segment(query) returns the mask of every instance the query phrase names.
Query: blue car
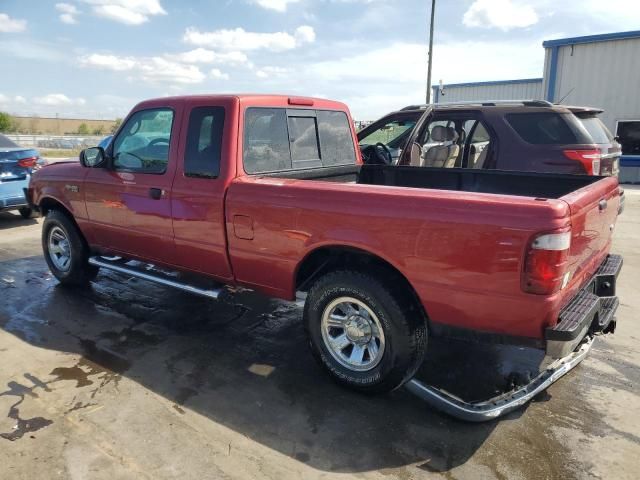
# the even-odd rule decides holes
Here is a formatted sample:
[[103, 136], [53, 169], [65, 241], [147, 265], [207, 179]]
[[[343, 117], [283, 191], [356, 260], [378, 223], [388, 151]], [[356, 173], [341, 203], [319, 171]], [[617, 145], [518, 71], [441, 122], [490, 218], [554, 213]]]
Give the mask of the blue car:
[[18, 210], [24, 218], [31, 218], [36, 215], [29, 206], [25, 197], [24, 191], [28, 186], [31, 174], [38, 164], [40, 160], [39, 152], [34, 149], [21, 147], [13, 142], [4, 135], [0, 135], [0, 211], [14, 210]]
[[97, 146], [101, 147], [106, 150], [106, 149], [109, 145], [113, 137], [113, 135], [109, 135], [101, 140], [99, 144]]

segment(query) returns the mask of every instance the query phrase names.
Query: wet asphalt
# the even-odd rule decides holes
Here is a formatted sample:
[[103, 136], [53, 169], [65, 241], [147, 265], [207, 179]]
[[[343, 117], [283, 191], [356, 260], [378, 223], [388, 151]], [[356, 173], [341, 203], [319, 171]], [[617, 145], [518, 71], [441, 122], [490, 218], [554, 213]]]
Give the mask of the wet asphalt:
[[[10, 213], [0, 213], [0, 478], [128, 479], [321, 478], [571, 479], [575, 478], [638, 479], [640, 464], [640, 189], [628, 188], [627, 209], [617, 225], [614, 250], [626, 260], [617, 288], [621, 299], [616, 335], [599, 338], [586, 361], [524, 408], [487, 424], [468, 424], [443, 415], [403, 390], [370, 398], [338, 387], [325, 375], [309, 354], [298, 305], [269, 299], [248, 291], [232, 291], [221, 300], [213, 301], [103, 271], [88, 289], [64, 289], [48, 272], [40, 247], [41, 220], [24, 220]], [[481, 400], [509, 388], [515, 376], [537, 372], [544, 358], [538, 350], [431, 339], [428, 356], [417, 377], [468, 400]]]

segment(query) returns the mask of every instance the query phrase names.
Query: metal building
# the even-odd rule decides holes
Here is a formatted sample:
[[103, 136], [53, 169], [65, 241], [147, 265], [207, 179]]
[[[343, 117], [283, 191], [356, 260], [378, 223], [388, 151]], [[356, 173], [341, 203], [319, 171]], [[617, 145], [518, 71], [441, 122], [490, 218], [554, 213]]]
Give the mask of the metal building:
[[465, 101], [527, 99], [544, 99], [556, 103], [598, 107], [605, 111], [599, 116], [612, 133], [618, 137], [623, 149], [620, 178], [624, 181], [640, 182], [640, 31], [622, 32], [550, 40], [543, 42], [545, 57], [543, 78], [505, 81], [462, 83], [433, 87], [434, 103]]
[[450, 84], [441, 86], [433, 86], [433, 95], [434, 103], [485, 100], [543, 99], [543, 78], [535, 78], [533, 79], [525, 79], [498, 81], [478, 82]]
[[568, 104], [593, 106], [605, 109], [600, 117], [613, 134], [618, 136], [623, 148], [623, 155], [621, 159], [621, 181], [640, 182], [640, 31], [624, 32], [550, 40], [543, 43], [545, 50], [545, 66], [543, 88], [546, 100]]

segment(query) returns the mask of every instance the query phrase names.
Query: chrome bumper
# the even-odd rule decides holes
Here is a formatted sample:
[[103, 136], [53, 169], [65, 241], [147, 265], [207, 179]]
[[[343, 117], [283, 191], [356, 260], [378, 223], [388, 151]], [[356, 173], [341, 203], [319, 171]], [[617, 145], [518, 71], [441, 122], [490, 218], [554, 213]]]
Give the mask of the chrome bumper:
[[576, 348], [587, 334], [601, 333], [613, 333], [616, 325], [615, 314], [619, 304], [618, 298], [615, 294], [616, 288], [616, 281], [623, 264], [623, 258], [618, 255], [608, 255], [589, 282], [571, 301], [560, 313], [557, 325], [545, 330], [546, 346], [546, 354], [553, 358], [563, 358]]
[[405, 386], [408, 390], [435, 408], [458, 419], [471, 422], [482, 422], [492, 420], [504, 415], [524, 405], [539, 393], [543, 391], [575, 367], [584, 359], [591, 348], [594, 340], [594, 336], [587, 336], [576, 350], [563, 358], [557, 359], [527, 385], [484, 401], [469, 403], [447, 392], [425, 384], [415, 379], [410, 380]]

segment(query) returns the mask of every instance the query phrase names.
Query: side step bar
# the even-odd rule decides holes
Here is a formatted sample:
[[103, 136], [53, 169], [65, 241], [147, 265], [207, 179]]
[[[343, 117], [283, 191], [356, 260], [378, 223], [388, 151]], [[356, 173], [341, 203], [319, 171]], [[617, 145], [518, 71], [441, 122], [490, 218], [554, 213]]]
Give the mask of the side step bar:
[[110, 270], [119, 273], [142, 279], [166, 286], [172, 287], [183, 291], [213, 299], [218, 299], [222, 292], [222, 288], [202, 288], [194, 285], [179, 281], [179, 279], [165, 274], [160, 271], [151, 269], [147, 269], [125, 263], [94, 256], [89, 258], [88, 263], [91, 265]]
[[595, 337], [588, 336], [582, 344], [568, 355], [553, 362], [527, 385], [484, 401], [469, 403], [447, 392], [421, 382], [415, 379], [410, 380], [405, 386], [408, 390], [435, 408], [458, 419], [470, 422], [482, 422], [492, 420], [504, 415], [520, 407], [528, 402], [539, 393], [543, 391], [575, 367], [584, 359], [591, 348]]

